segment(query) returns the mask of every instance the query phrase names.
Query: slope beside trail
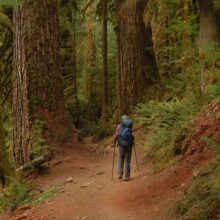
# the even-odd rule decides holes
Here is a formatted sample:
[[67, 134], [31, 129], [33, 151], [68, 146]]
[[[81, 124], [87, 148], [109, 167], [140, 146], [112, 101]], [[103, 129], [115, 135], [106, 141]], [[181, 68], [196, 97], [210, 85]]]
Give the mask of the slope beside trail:
[[[140, 172], [137, 173], [133, 154], [132, 169], [132, 179], [128, 182], [117, 180], [117, 158], [115, 169], [114, 181], [111, 181], [111, 175], [113, 148], [108, 148], [102, 151], [98, 147], [87, 144], [87, 146], [82, 146], [73, 149], [69, 149], [57, 158], [52, 161], [49, 172], [36, 178], [35, 182], [41, 189], [45, 190], [54, 185], [62, 182], [72, 176], [73, 181], [65, 184], [63, 188], [57, 193], [55, 197], [37, 207], [22, 213], [15, 214], [10, 219], [17, 220], [21, 219], [36, 220], [128, 220], [165, 220], [170, 219], [167, 212], [179, 196], [184, 192], [192, 177], [193, 170], [209, 163], [212, 157], [212, 152], [205, 152], [192, 155], [176, 164], [161, 172], [156, 174], [153, 173], [153, 165], [144, 158], [144, 152], [139, 146], [137, 150], [140, 166]], [[118, 157], [118, 153], [116, 149], [116, 158]]]

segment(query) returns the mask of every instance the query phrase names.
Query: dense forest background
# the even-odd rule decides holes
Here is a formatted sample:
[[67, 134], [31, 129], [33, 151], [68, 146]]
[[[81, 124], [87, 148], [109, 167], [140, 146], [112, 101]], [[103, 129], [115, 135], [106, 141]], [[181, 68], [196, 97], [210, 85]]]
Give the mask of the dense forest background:
[[[93, 141], [100, 141], [112, 134], [116, 123], [123, 114], [131, 115], [137, 127], [141, 127], [143, 131], [142, 137], [146, 151], [154, 157], [156, 169], [172, 161], [183, 153], [182, 136], [187, 135], [186, 126], [211, 103], [220, 97], [220, 0], [77, 0], [38, 0], [30, 1], [0, 0], [0, 160], [0, 173], [4, 182], [4, 176], [15, 176], [14, 170], [31, 161], [48, 158], [59, 152], [59, 146], [87, 136], [93, 136]], [[194, 199], [188, 199], [189, 204], [198, 201]], [[187, 205], [181, 214], [185, 213], [189, 209]], [[213, 145], [217, 146], [219, 140], [215, 140]], [[219, 197], [211, 198], [217, 202]], [[214, 140], [206, 139], [210, 144]]]

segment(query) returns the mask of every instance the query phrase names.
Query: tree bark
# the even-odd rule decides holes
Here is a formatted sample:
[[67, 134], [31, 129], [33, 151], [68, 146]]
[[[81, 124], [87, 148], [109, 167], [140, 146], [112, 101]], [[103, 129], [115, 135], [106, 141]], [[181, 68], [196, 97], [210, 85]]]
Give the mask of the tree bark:
[[34, 0], [27, 3], [20, 7], [14, 9], [13, 23], [14, 27], [14, 55], [13, 62], [14, 68], [13, 91], [13, 107], [14, 117], [13, 140], [13, 155], [17, 163], [21, 165], [29, 161], [34, 140], [33, 135], [34, 124], [37, 119], [46, 123], [47, 127], [45, 132], [50, 141], [56, 143], [67, 140], [66, 136], [72, 127], [68, 121], [64, 106], [62, 82], [61, 66], [59, 48], [60, 50], [58, 23], [58, 0]]
[[91, 2], [91, 3], [88, 7], [85, 12], [85, 23], [87, 35], [87, 39], [88, 43], [87, 42], [86, 60], [88, 64], [88, 67], [86, 75], [86, 83], [85, 81], [86, 87], [86, 97], [87, 101], [86, 108], [86, 116], [87, 120], [91, 121], [96, 119], [97, 118], [96, 113], [96, 104], [95, 100], [96, 100], [94, 95], [95, 87], [94, 82], [95, 84], [95, 74], [93, 73], [97, 72], [96, 67], [97, 69], [97, 59], [96, 36], [95, 23], [93, 18], [94, 6], [93, 2]]
[[106, 0], [102, 0], [102, 16], [103, 34], [102, 38], [103, 44], [102, 48], [103, 58], [103, 117], [105, 121], [106, 119], [106, 117], [108, 105], [108, 1]]
[[143, 12], [145, 4], [145, 1], [135, 0], [116, 0], [115, 5], [117, 13], [117, 26], [116, 30], [117, 40], [117, 67], [118, 74], [117, 78], [118, 96], [118, 107], [120, 114], [126, 114], [130, 113], [132, 106], [141, 101], [143, 97], [144, 91], [146, 91], [148, 85], [154, 81], [158, 76], [158, 70], [156, 64], [155, 58], [152, 47], [152, 36], [150, 28], [146, 28], [144, 24], [143, 17]]
[[77, 67], [76, 50], [76, 17], [75, 12], [72, 12], [72, 17], [73, 33], [73, 51], [74, 67], [74, 80], [75, 94], [76, 110], [76, 128], [80, 127], [79, 126], [80, 119], [79, 116], [79, 108], [78, 93], [77, 76]]
[[204, 0], [199, 0], [199, 11], [200, 25], [199, 38], [198, 43], [200, 48], [201, 48], [208, 45], [206, 44], [215, 43], [219, 43], [220, 41], [220, 27], [219, 23], [220, 19], [220, 14], [219, 10], [215, 10], [213, 5], [213, 1], [209, 0], [210, 1]]

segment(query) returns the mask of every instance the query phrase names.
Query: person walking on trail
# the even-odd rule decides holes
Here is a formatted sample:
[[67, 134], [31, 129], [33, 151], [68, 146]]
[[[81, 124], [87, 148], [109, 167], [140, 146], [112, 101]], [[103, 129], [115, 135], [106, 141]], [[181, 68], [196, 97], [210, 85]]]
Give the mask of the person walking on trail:
[[128, 181], [130, 178], [130, 172], [131, 168], [130, 167], [132, 152], [132, 147], [134, 144], [134, 137], [132, 133], [133, 122], [129, 118], [129, 117], [125, 115], [121, 117], [121, 122], [117, 125], [114, 136], [114, 139], [115, 145], [118, 141], [119, 153], [118, 173], [118, 178], [121, 179], [123, 178], [124, 168], [124, 164], [125, 166], [125, 181]]

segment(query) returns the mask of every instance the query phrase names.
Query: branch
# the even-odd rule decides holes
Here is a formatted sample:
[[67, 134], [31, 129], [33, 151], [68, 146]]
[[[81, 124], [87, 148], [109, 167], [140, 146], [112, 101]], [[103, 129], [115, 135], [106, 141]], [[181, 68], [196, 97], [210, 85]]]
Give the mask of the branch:
[[15, 170], [18, 172], [19, 172], [30, 169], [32, 167], [38, 167], [43, 164], [50, 161], [52, 158], [51, 154], [50, 153], [46, 153], [48, 154], [45, 154], [36, 158], [33, 160], [29, 162], [28, 162], [17, 169]]
[[95, 0], [90, 0], [85, 6], [82, 10], [83, 16], [85, 19], [85, 14], [87, 9], [89, 8], [91, 4], [93, 4]]

